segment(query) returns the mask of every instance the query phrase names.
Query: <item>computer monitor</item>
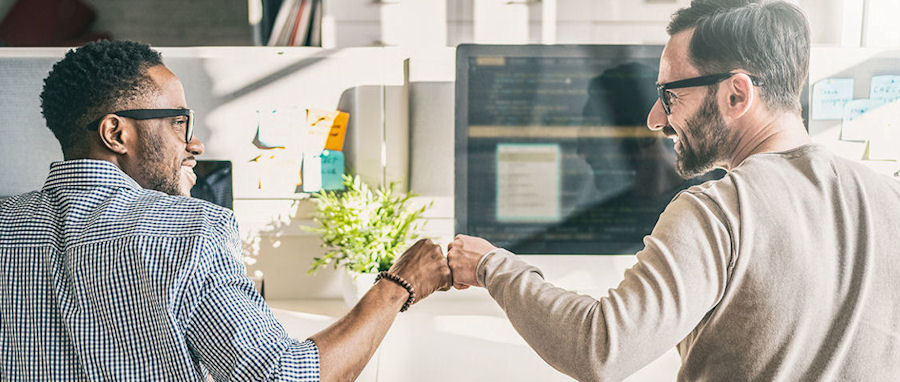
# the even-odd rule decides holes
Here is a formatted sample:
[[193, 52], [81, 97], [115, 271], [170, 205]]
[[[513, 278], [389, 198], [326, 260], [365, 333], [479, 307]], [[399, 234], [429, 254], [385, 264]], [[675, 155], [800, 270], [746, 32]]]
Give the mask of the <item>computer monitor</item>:
[[198, 160], [194, 170], [197, 177], [196, 183], [190, 192], [192, 197], [199, 198], [233, 210], [233, 194], [232, 165], [231, 161], [221, 160]]
[[657, 98], [655, 85], [662, 46], [640, 45], [462, 45], [457, 48], [455, 111], [455, 215], [457, 232], [479, 236], [518, 254], [633, 254], [643, 247], [642, 238], [651, 232], [662, 210], [681, 189], [724, 175], [720, 170], [698, 179], [684, 180], [675, 173], [673, 141], [646, 127], [646, 116]]

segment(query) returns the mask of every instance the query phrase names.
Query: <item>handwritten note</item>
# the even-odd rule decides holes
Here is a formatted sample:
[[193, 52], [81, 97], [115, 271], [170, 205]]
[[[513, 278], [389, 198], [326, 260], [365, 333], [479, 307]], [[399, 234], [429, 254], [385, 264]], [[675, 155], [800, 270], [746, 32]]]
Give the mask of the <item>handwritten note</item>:
[[879, 100], [885, 103], [890, 103], [900, 98], [900, 76], [896, 75], [881, 75], [872, 77], [870, 88], [870, 98], [874, 100]]
[[344, 156], [342, 152], [338, 151], [324, 150], [321, 155], [321, 186], [323, 190], [344, 190], [342, 175], [344, 174]]
[[842, 119], [845, 104], [853, 98], [853, 79], [845, 78], [830, 78], [818, 81], [813, 87], [812, 108], [812, 114], [811, 118], [816, 120], [837, 119]]
[[325, 149], [335, 151], [342, 151], [349, 120], [349, 114], [344, 112], [338, 112], [333, 122], [325, 145]]
[[870, 128], [873, 122], [867, 119], [860, 119], [862, 116], [883, 104], [880, 100], [870, 99], [858, 99], [847, 102], [844, 106], [840, 139], [846, 141], [864, 141], [870, 138]]
[[311, 109], [307, 109], [305, 133], [302, 139], [302, 144], [304, 155], [318, 155], [325, 147], [334, 120], [339, 112], [329, 110]]
[[344, 190], [342, 175], [344, 174], [344, 157], [343, 153], [338, 151], [324, 150], [320, 154], [314, 155], [304, 155], [303, 164], [303, 179], [302, 188], [303, 192], [316, 192], [320, 190]]

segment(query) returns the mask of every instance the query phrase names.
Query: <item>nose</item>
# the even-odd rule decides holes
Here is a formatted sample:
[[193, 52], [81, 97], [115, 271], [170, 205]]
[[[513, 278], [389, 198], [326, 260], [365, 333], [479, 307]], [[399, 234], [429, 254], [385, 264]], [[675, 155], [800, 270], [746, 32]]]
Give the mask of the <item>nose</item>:
[[653, 131], [658, 131], [662, 129], [668, 125], [668, 121], [667, 116], [663, 110], [661, 103], [661, 101], [657, 99], [650, 111], [647, 118], [647, 127]]
[[193, 137], [191, 141], [186, 145], [186, 151], [190, 152], [192, 155], [197, 156], [201, 155], [205, 150], [204, 144], [196, 137]]

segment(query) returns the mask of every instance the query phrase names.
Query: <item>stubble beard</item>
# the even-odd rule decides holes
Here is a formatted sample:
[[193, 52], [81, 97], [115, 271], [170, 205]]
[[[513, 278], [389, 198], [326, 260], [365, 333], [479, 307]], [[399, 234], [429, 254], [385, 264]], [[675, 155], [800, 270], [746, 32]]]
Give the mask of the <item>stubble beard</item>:
[[168, 162], [165, 157], [162, 151], [163, 143], [162, 139], [156, 134], [148, 134], [140, 140], [140, 147], [144, 157], [143, 160], [146, 169], [145, 178], [147, 184], [145, 188], [162, 192], [171, 195], [183, 195], [180, 189], [180, 166], [172, 170], [165, 167]]
[[727, 148], [730, 138], [723, 119], [718, 109], [715, 90], [711, 90], [705, 98], [700, 108], [685, 124], [685, 131], [691, 133], [691, 141], [684, 136], [679, 138], [681, 148], [676, 157], [676, 171], [678, 175], [686, 179], [701, 175], [713, 169], [718, 162], [725, 157], [724, 152]]

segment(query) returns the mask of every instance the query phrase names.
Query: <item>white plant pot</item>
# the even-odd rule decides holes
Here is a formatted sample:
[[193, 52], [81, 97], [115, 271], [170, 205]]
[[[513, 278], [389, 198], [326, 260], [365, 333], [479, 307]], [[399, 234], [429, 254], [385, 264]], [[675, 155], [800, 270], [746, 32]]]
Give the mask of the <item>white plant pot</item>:
[[342, 291], [345, 303], [350, 307], [355, 306], [366, 292], [369, 290], [374, 283], [377, 274], [373, 273], [360, 273], [348, 271], [345, 270], [341, 275]]

